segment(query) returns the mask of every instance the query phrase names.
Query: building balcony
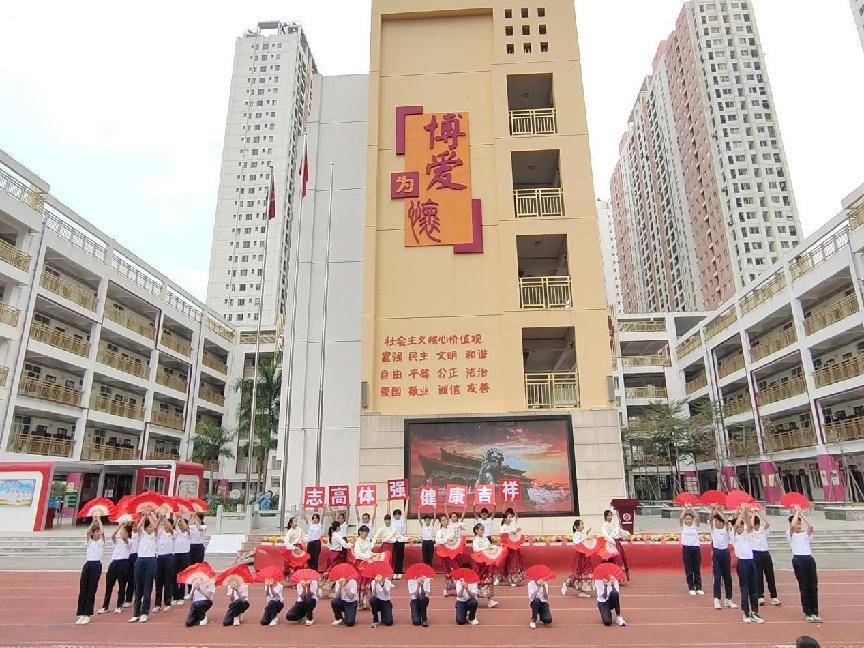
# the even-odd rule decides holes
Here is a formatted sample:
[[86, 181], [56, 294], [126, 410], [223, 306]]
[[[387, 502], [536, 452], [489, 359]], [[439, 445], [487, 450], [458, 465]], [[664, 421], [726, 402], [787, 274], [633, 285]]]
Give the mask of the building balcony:
[[191, 357], [192, 351], [191, 344], [173, 335], [166, 334], [164, 330], [159, 342], [167, 348], [187, 357]]
[[142, 318], [137, 317], [117, 308], [113, 306], [105, 309], [105, 317], [110, 320], [150, 340], [155, 340], [156, 330], [153, 324]]
[[26, 272], [29, 268], [31, 256], [4, 240], [0, 239], [0, 260], [21, 270]]
[[839, 362], [824, 365], [814, 372], [814, 380], [817, 387], [823, 387], [832, 384], [864, 374], [864, 354], [860, 354]]
[[212, 354], [205, 351], [202, 356], [202, 364], [207, 367], [224, 375], [228, 375], [228, 367], [226, 363], [222, 362], [219, 358]]
[[824, 430], [827, 443], [837, 443], [855, 441], [864, 439], [864, 416], [857, 416], [824, 424]]
[[69, 334], [60, 332], [38, 323], [33, 322], [30, 328], [30, 338], [83, 357], [88, 357], [90, 345], [86, 341], [80, 340]]
[[40, 285], [47, 290], [79, 305], [93, 312], [97, 311], [97, 298], [95, 294], [80, 287], [70, 282], [64, 280], [48, 272], [43, 272], [40, 282]]
[[150, 372], [148, 366], [140, 362], [136, 362], [129, 357], [126, 357], [118, 353], [110, 351], [106, 349], [99, 349], [97, 356], [97, 361], [107, 366], [109, 366], [123, 372], [146, 380]]
[[579, 392], [578, 375], [575, 371], [565, 373], [526, 373], [524, 378], [527, 408], [532, 409], [573, 408], [579, 407]]
[[625, 388], [625, 394], [628, 399], [664, 399], [668, 398], [668, 392], [666, 388], [652, 385], [644, 385], [646, 386], [631, 387]]
[[761, 390], [757, 394], [757, 399], [760, 405], [765, 405], [787, 399], [806, 392], [806, 382], [802, 376], [797, 376], [790, 379], [788, 382], [780, 384]]
[[188, 380], [169, 374], [160, 368], [157, 372], [156, 377], [156, 382], [161, 385], [185, 393], [188, 387]]
[[741, 314], [748, 313], [778, 293], [786, 287], [786, 281], [785, 276], [781, 271], [776, 273], [770, 279], [751, 291], [740, 301]]
[[676, 351], [679, 358], [686, 356], [701, 346], [701, 339], [698, 333], [695, 333], [681, 343], [676, 347]]
[[671, 366], [671, 360], [668, 356], [662, 355], [640, 355], [636, 356], [621, 356], [621, 365], [626, 368], [651, 367], [667, 367]]
[[859, 305], [856, 295], [853, 293], [830, 305], [817, 310], [812, 311], [804, 320], [804, 327], [807, 334], [810, 335], [831, 325], [859, 311]]
[[520, 306], [524, 309], [558, 309], [569, 308], [572, 303], [570, 276], [542, 276], [540, 277], [523, 277], [519, 279], [520, 291]]
[[790, 269], [793, 279], [799, 279], [820, 265], [848, 244], [848, 229], [844, 227], [824, 238], [796, 257], [790, 265]]
[[144, 420], [144, 407], [141, 405], [132, 405], [128, 403], [100, 396], [95, 396], [91, 398], [90, 405], [92, 409], [116, 416], [142, 421]]
[[53, 437], [21, 432], [13, 432], [6, 450], [15, 453], [35, 454], [46, 456], [71, 457], [75, 445], [71, 439], [63, 438], [53, 438]]
[[4, 365], [0, 365], [0, 388], [5, 387], [8, 378], [9, 372], [9, 367]]
[[20, 315], [20, 310], [4, 303], [0, 301], [0, 323], [15, 327], [18, 323]]
[[728, 447], [730, 455], [734, 458], [745, 458], [758, 456], [760, 452], [755, 430], [750, 430], [748, 434], [743, 438], [729, 437]]
[[77, 389], [71, 388], [61, 384], [49, 382], [42, 380], [27, 377], [21, 380], [19, 387], [19, 394], [66, 405], [77, 406], [81, 406], [82, 391]]
[[151, 418], [151, 423], [174, 430], [182, 430], [184, 421], [182, 416], [179, 416], [173, 413], [157, 410], [153, 410]]
[[745, 394], [738, 397], [724, 402], [723, 409], [724, 414], [729, 417], [752, 411], [752, 406], [749, 394]]
[[816, 435], [812, 429], [801, 429], [777, 430], [769, 427], [764, 436], [763, 441], [767, 452], [776, 452], [813, 446], [817, 444]]
[[737, 353], [718, 362], [717, 369], [719, 378], [723, 378], [745, 367], [744, 355], [741, 353]]
[[22, 182], [5, 171], [0, 170], [0, 190], [9, 194], [23, 204], [28, 206], [38, 212], [42, 211], [44, 204], [44, 199], [41, 193], [31, 186]]
[[153, 460], [180, 461], [179, 448], [172, 450], [157, 450], [153, 449], [147, 451], [146, 456], [147, 459]]
[[754, 362], [766, 357], [789, 346], [797, 341], [797, 336], [794, 328], [790, 327], [777, 333], [762, 337], [756, 340], [756, 344], [751, 345], [751, 357]]
[[207, 317], [207, 329], [233, 344], [235, 337], [234, 331], [230, 328], [218, 321], [212, 317]]
[[122, 447], [88, 440], [82, 445], [81, 459], [95, 461], [133, 460], [138, 459], [138, 450], [135, 448]]
[[853, 211], [851, 211], [848, 218], [850, 231], [858, 228], [864, 225], [864, 204], [862, 204]]
[[619, 331], [622, 333], [642, 333], [665, 332], [666, 329], [665, 322], [661, 320], [621, 320], [619, 323]]
[[689, 395], [707, 386], [707, 376], [703, 374], [696, 377], [685, 383], [685, 391], [687, 395]]
[[199, 389], [199, 397], [205, 401], [224, 407], [225, 399], [224, 394], [202, 383]]
[[737, 316], [734, 307], [728, 309], [706, 325], [705, 330], [706, 337], [710, 339], [714, 337], [733, 324], [737, 320]]
[[559, 187], [546, 187], [542, 188], [514, 189], [515, 214], [517, 218], [531, 218], [564, 217], [564, 196], [563, 189]]
[[548, 135], [557, 133], [557, 112], [555, 108], [537, 108], [533, 109], [510, 110], [509, 114], [510, 122], [510, 134], [515, 136], [530, 135]]

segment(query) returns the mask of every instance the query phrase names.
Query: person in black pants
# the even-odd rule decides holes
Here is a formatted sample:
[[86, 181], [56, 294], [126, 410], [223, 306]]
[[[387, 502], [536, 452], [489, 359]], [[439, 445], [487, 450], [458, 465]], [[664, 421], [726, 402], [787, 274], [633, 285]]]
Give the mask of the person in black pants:
[[680, 516], [682, 527], [681, 534], [682, 556], [688, 589], [691, 596], [704, 595], [701, 576], [701, 552], [698, 523], [698, 518], [691, 505], [686, 504]]
[[203, 581], [199, 580], [191, 584], [192, 592], [190, 609], [185, 622], [185, 627], [191, 627], [195, 625], [204, 626], [208, 624], [207, 613], [213, 605], [213, 600], [215, 593], [215, 588], [212, 580]]
[[114, 547], [112, 558], [107, 571], [103, 604], [97, 614], [105, 614], [108, 610], [115, 583], [118, 587], [117, 603], [114, 610], [115, 614], [121, 613], [125, 598], [129, 580], [131, 575], [129, 562], [130, 548], [127, 527], [122, 524], [112, 535], [112, 540]]
[[457, 580], [455, 584], [456, 600], [455, 604], [456, 618], [456, 624], [461, 625], [468, 623], [478, 626], [479, 622], [476, 617], [478, 606], [478, 585], [475, 583], [466, 583], [462, 580]]
[[410, 605], [412, 624], [416, 626], [428, 627], [428, 620], [427, 611], [429, 603], [428, 593], [431, 591], [432, 583], [432, 579], [427, 577], [420, 577], [419, 579], [408, 579], [408, 590], [410, 601]]
[[155, 598], [154, 611], [166, 611], [170, 610], [175, 590], [175, 584], [176, 575], [174, 571], [175, 566], [174, 547], [175, 540], [173, 523], [167, 518], [161, 518], [157, 534], [157, 551], [155, 581]]
[[158, 524], [156, 517], [152, 513], [140, 518], [136, 527], [138, 535], [138, 555], [133, 576], [135, 585], [133, 607], [133, 615], [128, 622], [146, 622], [151, 608], [151, 600], [156, 568], [156, 558], [157, 544], [156, 531]]
[[[733, 592], [731, 570], [731, 557], [729, 546], [731, 539], [731, 525], [719, 511], [716, 505], [712, 505], [710, 518], [711, 522], [712, 548], [712, 564], [714, 608], [719, 610], [724, 606], [733, 609], [738, 607], [732, 600]], [[725, 598], [721, 600], [721, 594], [725, 594]]]
[[768, 533], [771, 526], [767, 519], [763, 521], [758, 515], [753, 517], [753, 529], [751, 533], [751, 541], [756, 569], [758, 604], [765, 605], [765, 599], [764, 593], [766, 580], [772, 605], [776, 606], [780, 605], [776, 584], [773, 563], [768, 544]]
[[758, 614], [758, 603], [755, 562], [753, 556], [750, 532], [752, 528], [752, 509], [744, 503], [739, 510], [733, 529], [733, 536], [732, 540], [737, 559], [737, 572], [740, 591], [740, 605], [743, 616], [742, 620], [746, 623], [764, 623], [764, 619]]
[[87, 532], [86, 559], [81, 571], [77, 609], [77, 617], [76, 624], [88, 624], [94, 611], [95, 599], [102, 570], [102, 556], [104, 549], [103, 529], [100, 518], [95, 517]]
[[190, 561], [191, 549], [191, 542], [189, 524], [180, 516], [177, 520], [177, 526], [174, 536], [174, 558], [173, 575], [174, 589], [172, 605], [183, 605], [187, 591], [187, 586], [182, 583], [177, 583], [176, 576], [192, 564]]
[[398, 580], [403, 578], [404, 564], [405, 540], [407, 535], [406, 520], [403, 516], [401, 509], [394, 509], [392, 516], [392, 524], [396, 532], [396, 538], [393, 544], [393, 548], [391, 560], [394, 573], [394, 578]]
[[248, 599], [248, 586], [234, 580], [229, 579], [226, 583], [229, 603], [226, 613], [223, 619], [223, 626], [240, 626], [242, 614], [246, 612], [250, 606]]
[[548, 583], [542, 579], [535, 580], [528, 581], [528, 594], [531, 612], [531, 620], [528, 625], [532, 629], [536, 628], [536, 623], [538, 618], [543, 625], [548, 625], [552, 623], [552, 619], [550, 607], [548, 602], [549, 594]]
[[263, 626], [274, 626], [278, 624], [278, 616], [284, 608], [283, 595], [283, 586], [280, 582], [276, 582], [275, 579], [265, 579], [265, 595], [266, 605], [260, 623]]
[[135, 586], [134, 582], [135, 566], [138, 556], [139, 538], [139, 534], [133, 522], [128, 522], [127, 527], [129, 538], [130, 553], [129, 560], [129, 577], [122, 607], [126, 608], [132, 605], [134, 597], [134, 590]]
[[323, 528], [321, 521], [321, 516], [315, 512], [307, 523], [307, 543], [306, 550], [309, 555], [308, 568], [318, 571], [321, 549], [321, 539]]
[[434, 557], [435, 547], [435, 537], [436, 531], [434, 525], [432, 516], [427, 513], [420, 518], [421, 536], [421, 543], [422, 559], [425, 564], [432, 566]]
[[627, 624], [621, 614], [619, 587], [618, 581], [614, 578], [606, 580], [595, 580], [594, 583], [597, 596], [598, 607], [603, 625], [608, 627], [612, 625], [613, 619], [612, 613], [615, 613], [615, 622], [620, 626], [624, 626]]
[[285, 616], [286, 620], [301, 623], [305, 621], [306, 626], [314, 624], [314, 611], [317, 605], [317, 592], [318, 584], [317, 580], [309, 581], [304, 580], [297, 583], [297, 597], [295, 603]]
[[358, 585], [355, 579], [347, 580], [343, 578], [336, 582], [332, 593], [331, 606], [334, 616], [334, 620], [331, 625], [340, 625], [344, 623], [347, 627], [355, 626], [358, 603]]
[[393, 585], [390, 579], [385, 578], [379, 574], [375, 576], [371, 585], [371, 596], [370, 605], [372, 616], [372, 620], [371, 627], [378, 627], [379, 620], [386, 626], [392, 626], [394, 621], [393, 618], [393, 608], [391, 598], [391, 592]]
[[803, 613], [806, 621], [813, 623], [817, 623], [822, 621], [819, 615], [818, 592], [818, 578], [816, 565], [810, 544], [810, 537], [815, 529], [804, 516], [800, 508], [796, 506], [794, 514], [788, 518], [790, 524], [787, 536], [793, 556], [792, 561], [793, 569], [798, 583]]

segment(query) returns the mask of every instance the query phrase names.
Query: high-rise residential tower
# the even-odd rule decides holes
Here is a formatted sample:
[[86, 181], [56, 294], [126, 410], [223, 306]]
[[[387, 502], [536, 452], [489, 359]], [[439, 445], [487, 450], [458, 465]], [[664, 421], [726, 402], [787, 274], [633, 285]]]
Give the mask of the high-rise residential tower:
[[[259, 302], [263, 299], [262, 324], [272, 326], [285, 308], [285, 290], [288, 278], [288, 230], [302, 137], [311, 99], [311, 79], [317, 71], [304, 34], [299, 24], [271, 21], [260, 23], [237, 38], [224, 139], [220, 180], [213, 235], [207, 297], [207, 305], [225, 314], [226, 319], [241, 326], [256, 324]], [[277, 217], [267, 229], [266, 211], [271, 169], [274, 177]], [[263, 273], [265, 245], [267, 270]]]
[[621, 287], [614, 224], [612, 219], [609, 201], [597, 200], [596, 205], [600, 233], [607, 301], [609, 307], [619, 310], [622, 302]]
[[850, 0], [850, 4], [852, 9], [854, 18], [862, 44], [864, 48], [864, 0]]
[[801, 239], [800, 224], [753, 10], [750, 2], [739, 0], [688, 1], [684, 4], [673, 32], [658, 48], [651, 74], [642, 85], [620, 146], [620, 158], [611, 180], [612, 207], [625, 312], [706, 310], [714, 308], [752, 280]]

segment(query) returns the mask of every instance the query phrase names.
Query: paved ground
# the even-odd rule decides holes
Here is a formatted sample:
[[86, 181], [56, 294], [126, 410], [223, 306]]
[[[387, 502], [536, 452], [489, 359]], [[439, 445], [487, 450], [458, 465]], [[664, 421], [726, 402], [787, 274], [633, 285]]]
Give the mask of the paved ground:
[[259, 626], [263, 586], [252, 587], [252, 606], [242, 626], [225, 628], [219, 624], [226, 605], [221, 590], [207, 627], [186, 629], [183, 625], [187, 606], [153, 615], [147, 625], [128, 625], [129, 614], [96, 616], [89, 626], [74, 625], [78, 575], [74, 573], [1, 572], [0, 581], [3, 603], [0, 607], [0, 648], [21, 646], [145, 648], [272, 646], [363, 648], [436, 647], [440, 645], [555, 648], [574, 645], [610, 648], [632, 646], [699, 647], [703, 646], [748, 647], [789, 646], [802, 634], [812, 634], [825, 646], [864, 646], [864, 604], [859, 587], [864, 572], [832, 571], [821, 574], [820, 593], [824, 624], [814, 625], [803, 622], [793, 575], [786, 571], [778, 573], [782, 607], [764, 609], [765, 625], [744, 625], [737, 611], [713, 611], [710, 597], [689, 597], [678, 573], [637, 574], [633, 583], [623, 588], [622, 604], [628, 627], [602, 627], [594, 601], [556, 594], [552, 598], [553, 626], [529, 630], [525, 588], [498, 588], [499, 609], [480, 609], [480, 627], [457, 627], [453, 620], [453, 598], [442, 599], [436, 587], [430, 607], [430, 629], [410, 627], [404, 584], [398, 585], [394, 600], [397, 626], [390, 628], [369, 629], [369, 612], [359, 612], [357, 628], [330, 627], [332, 617], [327, 600], [320, 601], [315, 626], [308, 628], [283, 622], [275, 628]]

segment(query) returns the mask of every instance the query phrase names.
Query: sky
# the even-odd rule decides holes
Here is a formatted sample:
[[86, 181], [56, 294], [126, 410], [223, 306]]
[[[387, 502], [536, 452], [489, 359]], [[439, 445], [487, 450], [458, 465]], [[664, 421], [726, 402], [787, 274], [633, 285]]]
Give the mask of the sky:
[[[256, 0], [252, 2], [153, 1], [146, 4], [94, 1], [84, 3], [32, 0], [4, 4], [0, 35], [0, 147], [51, 184], [51, 194], [197, 296], [204, 299], [235, 38], [261, 20], [297, 20], [304, 24], [319, 70], [325, 74], [368, 73], [369, 0]], [[864, 103], [864, 56], [847, 0], [751, 0], [758, 24], [804, 233], [812, 232], [840, 209], [840, 200], [864, 181], [862, 107]], [[631, 108], [660, 41], [672, 31], [682, 0], [576, 0], [596, 195], [608, 199], [608, 185]]]

